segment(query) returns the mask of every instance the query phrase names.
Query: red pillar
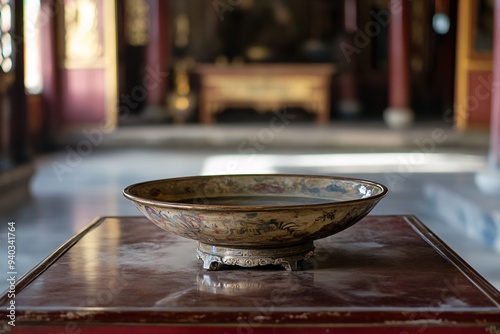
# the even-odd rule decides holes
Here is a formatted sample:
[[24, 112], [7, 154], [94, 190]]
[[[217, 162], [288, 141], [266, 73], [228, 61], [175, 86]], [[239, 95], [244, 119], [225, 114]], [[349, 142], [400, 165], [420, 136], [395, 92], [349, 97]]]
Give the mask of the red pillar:
[[42, 127], [42, 131], [43, 143], [39, 144], [42, 149], [52, 149], [55, 144], [55, 140], [60, 124], [61, 117], [60, 108], [60, 71], [57, 65], [57, 37], [56, 16], [63, 14], [56, 12], [62, 8], [58, 6], [56, 0], [41, 0], [40, 28], [41, 48], [43, 90], [41, 94], [42, 96], [42, 108], [43, 112]]
[[476, 175], [476, 183], [481, 190], [486, 193], [500, 195], [500, 95], [497, 91], [500, 87], [500, 0], [495, 0], [494, 7], [494, 22], [493, 53], [493, 80], [492, 85], [494, 92], [492, 95], [491, 108], [490, 138], [489, 163], [487, 170]]
[[166, 116], [165, 101], [167, 86], [167, 81], [168, 77], [166, 74], [168, 70], [169, 46], [168, 32], [169, 22], [168, 18], [169, 4], [169, 0], [149, 0], [149, 39], [146, 50], [146, 73], [156, 78], [156, 83], [147, 88], [148, 90], [146, 113], [154, 117], [162, 118]]
[[[345, 57], [339, 57], [338, 71], [339, 93], [339, 100], [338, 109], [340, 114], [345, 117], [354, 117], [360, 114], [361, 109], [361, 105], [358, 99], [358, 87], [356, 71], [357, 62], [356, 59], [348, 59]], [[344, 0], [344, 26], [345, 34], [343, 43], [353, 45], [353, 39], [356, 32], [357, 24], [356, 15], [357, 17], [357, 5], [356, 0]]]
[[409, 20], [410, 22], [409, 10], [410, 2], [407, 0], [391, 0], [389, 7], [391, 18], [389, 26], [388, 61], [389, 59], [389, 105], [384, 114], [384, 120], [389, 127], [396, 128], [403, 128], [409, 126], [413, 121], [413, 112], [410, 107], [409, 102], [410, 81], [409, 70], [410, 72], [409, 55], [410, 40], [409, 29]]

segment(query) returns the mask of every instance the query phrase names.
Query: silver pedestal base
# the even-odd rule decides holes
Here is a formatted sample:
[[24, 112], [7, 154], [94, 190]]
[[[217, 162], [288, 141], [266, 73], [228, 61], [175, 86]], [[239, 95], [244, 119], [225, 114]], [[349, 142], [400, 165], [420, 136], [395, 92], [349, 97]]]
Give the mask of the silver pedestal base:
[[310, 257], [314, 254], [314, 247], [313, 242], [282, 248], [254, 249], [243, 249], [217, 246], [206, 244], [199, 242], [197, 250], [197, 258], [203, 260], [203, 268], [209, 270], [217, 270], [223, 265], [234, 265], [244, 267], [252, 267], [268, 265], [278, 265], [283, 267], [289, 271], [294, 271], [299, 270], [299, 266], [300, 262]]

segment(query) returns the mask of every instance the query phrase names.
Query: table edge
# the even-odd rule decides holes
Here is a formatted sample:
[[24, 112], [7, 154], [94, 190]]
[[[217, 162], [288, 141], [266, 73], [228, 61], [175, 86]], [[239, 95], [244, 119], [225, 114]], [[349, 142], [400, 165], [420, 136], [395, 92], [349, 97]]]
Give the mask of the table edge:
[[[109, 216], [104, 216], [95, 218], [78, 232], [67, 240], [34, 267], [23, 275], [17, 280], [15, 285], [16, 293], [17, 295], [19, 293], [39, 276], [62, 256], [70, 249], [89, 232], [98, 226], [108, 218], [116, 218]], [[0, 305], [5, 304], [8, 300], [9, 287], [5, 291], [0, 294]]]
[[[445, 259], [454, 266], [475, 286], [480, 290], [498, 307], [500, 307], [500, 292], [470, 265], [463, 259], [429, 228], [414, 215], [408, 214], [400, 215], [370, 215], [366, 217], [378, 218], [387, 217], [396, 217], [401, 218], [428, 244]], [[95, 218], [88, 224], [60, 246], [37, 265], [22, 276], [16, 283], [16, 294], [19, 293], [39, 276], [69, 250], [80, 240], [91, 231], [103, 223], [106, 219], [147, 219], [142, 216], [101, 216]], [[8, 289], [0, 294], [0, 305], [5, 304], [8, 299]]]
[[468, 263], [461, 257], [429, 228], [414, 215], [398, 215], [401, 217], [413, 228], [415, 232], [421, 236], [424, 241], [428, 243], [431, 247], [454, 266], [475, 286], [480, 290], [498, 307], [500, 307], [500, 292], [480, 274]]

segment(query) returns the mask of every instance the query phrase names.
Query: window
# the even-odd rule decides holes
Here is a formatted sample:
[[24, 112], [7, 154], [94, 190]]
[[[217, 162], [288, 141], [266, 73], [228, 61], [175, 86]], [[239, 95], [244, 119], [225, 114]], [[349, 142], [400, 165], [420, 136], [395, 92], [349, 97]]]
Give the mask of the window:
[[42, 21], [40, 19], [41, 10], [40, 9], [40, 0], [24, 0], [24, 36], [25, 58], [25, 85], [26, 91], [30, 94], [39, 94], [42, 90], [42, 81], [41, 58], [40, 33], [40, 24], [43, 22], [47, 24], [48, 20]]
[[0, 51], [0, 67], [3, 73], [8, 73], [13, 69], [12, 52], [13, 52], [11, 31], [12, 25], [12, 12], [9, 0], [2, 0], [0, 3]]

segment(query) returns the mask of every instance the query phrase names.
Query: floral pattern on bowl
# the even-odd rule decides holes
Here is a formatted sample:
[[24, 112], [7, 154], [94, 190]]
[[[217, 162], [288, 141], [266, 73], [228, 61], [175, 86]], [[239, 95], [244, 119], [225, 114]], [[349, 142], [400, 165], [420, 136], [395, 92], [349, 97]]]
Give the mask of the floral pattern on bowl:
[[169, 232], [207, 244], [227, 247], [248, 248], [281, 248], [306, 243], [335, 234], [354, 224], [369, 213], [372, 209], [387, 193], [387, 187], [371, 181], [330, 176], [268, 174], [266, 175], [233, 175], [199, 176], [159, 180], [140, 183], [125, 188], [124, 195], [133, 202], [142, 213], [159, 227]]

